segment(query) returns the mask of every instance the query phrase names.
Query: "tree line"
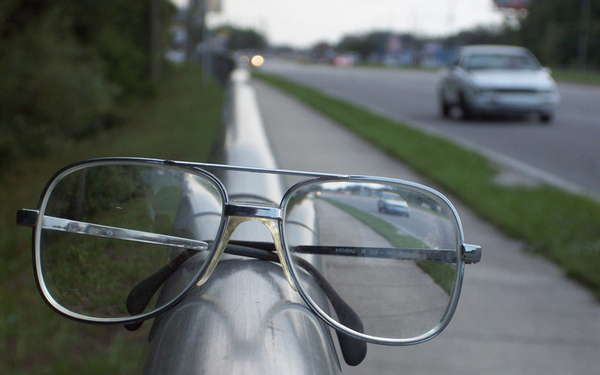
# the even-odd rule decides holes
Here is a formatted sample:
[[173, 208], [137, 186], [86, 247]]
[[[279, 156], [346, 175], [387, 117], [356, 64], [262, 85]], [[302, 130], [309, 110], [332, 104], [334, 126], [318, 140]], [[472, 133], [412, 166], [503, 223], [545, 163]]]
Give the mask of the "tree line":
[[[116, 124], [121, 119], [120, 108], [131, 99], [150, 94], [153, 86], [150, 81], [151, 46], [150, 13], [151, 0], [1, 0], [0, 5], [0, 105], [0, 164], [15, 157], [45, 152], [48, 148], [48, 139], [55, 137], [81, 137]], [[168, 25], [176, 8], [167, 0], [155, 0], [159, 7], [158, 18], [163, 25]], [[164, 26], [160, 38], [166, 40], [168, 28]]]
[[[471, 44], [511, 44], [524, 46], [532, 51], [544, 65], [562, 68], [580, 67], [582, 52], [585, 59], [585, 65], [589, 68], [600, 69], [600, 0], [532, 0], [526, 18], [520, 19], [517, 26], [508, 21], [499, 27], [480, 27], [460, 32], [452, 36], [440, 38], [420, 38], [407, 34], [401, 36], [403, 43], [420, 48], [424, 43], [433, 41], [438, 42], [449, 48]], [[346, 37], [337, 44], [336, 50], [357, 52], [364, 58], [382, 51], [391, 32], [377, 31], [360, 38]]]
[[530, 7], [528, 16], [522, 23], [517, 33], [518, 42], [533, 51], [543, 64], [565, 67], [575, 66], [580, 56], [580, 44], [582, 39], [587, 40], [585, 47], [586, 65], [595, 68], [600, 68], [600, 0], [533, 0]]

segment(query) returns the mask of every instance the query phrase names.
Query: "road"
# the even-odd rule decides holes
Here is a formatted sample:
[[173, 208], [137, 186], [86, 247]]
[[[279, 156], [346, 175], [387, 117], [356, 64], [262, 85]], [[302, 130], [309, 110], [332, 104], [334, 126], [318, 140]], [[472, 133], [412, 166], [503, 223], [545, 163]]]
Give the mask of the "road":
[[431, 210], [424, 209], [417, 206], [411, 205], [409, 216], [398, 215], [391, 213], [381, 213], [378, 209], [377, 202], [377, 198], [367, 197], [359, 198], [355, 196], [331, 195], [329, 198], [351, 206], [367, 214], [396, 227], [398, 234], [408, 236], [432, 248], [453, 248], [456, 240], [453, 223], [445, 217], [444, 221], [440, 219], [436, 220]]
[[[523, 251], [523, 244], [505, 237], [494, 227], [484, 222], [450, 196], [459, 213], [464, 227], [466, 242], [483, 246], [483, 257], [479, 264], [466, 266], [464, 284], [457, 310], [448, 328], [433, 340], [419, 345], [402, 348], [370, 345], [364, 363], [357, 367], [343, 366], [343, 373], [348, 375], [373, 374], [507, 375], [600, 374], [600, 305], [586, 289], [565, 277], [563, 271], [543, 258]], [[335, 173], [365, 174], [406, 179], [415, 182], [428, 183], [404, 166], [348, 131], [261, 82], [254, 82], [258, 101], [266, 132], [280, 168]]]
[[494, 159], [535, 177], [574, 191], [583, 191], [600, 199], [600, 87], [570, 84], [559, 84], [561, 102], [552, 125], [543, 125], [532, 118], [494, 119], [481, 119], [469, 122], [462, 121], [458, 117], [448, 120], [442, 119], [439, 113], [436, 95], [436, 85], [439, 79], [439, 72], [367, 68], [341, 68], [319, 65], [304, 65], [276, 60], [265, 63], [263, 71], [278, 74], [371, 109], [376, 112], [449, 137], [486, 154]]

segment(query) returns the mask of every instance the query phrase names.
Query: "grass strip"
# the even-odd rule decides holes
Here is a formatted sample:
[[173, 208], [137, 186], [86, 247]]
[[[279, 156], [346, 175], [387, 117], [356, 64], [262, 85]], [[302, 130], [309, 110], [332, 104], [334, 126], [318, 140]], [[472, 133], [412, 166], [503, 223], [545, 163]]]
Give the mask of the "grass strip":
[[[545, 255], [565, 269], [568, 275], [591, 288], [596, 297], [600, 300], [600, 204], [590, 198], [569, 193], [550, 186], [520, 187], [503, 186], [493, 181], [499, 171], [491, 162], [481, 155], [463, 148], [444, 138], [422, 132], [404, 124], [376, 114], [339, 99], [280, 77], [255, 71], [253, 75], [295, 96], [318, 111], [350, 129], [386, 152], [395, 157], [458, 198], [485, 219], [495, 224], [508, 235], [526, 242], [529, 250]], [[503, 249], [490, 249], [487, 251], [500, 251]]]
[[562, 82], [582, 83], [585, 84], [600, 85], [600, 71], [585, 70], [569, 69], [552, 69], [552, 75], [555, 80]]
[[147, 340], [150, 326], [147, 322], [138, 332], [130, 333], [120, 326], [102, 326], [77, 323], [61, 317], [45, 305], [38, 293], [31, 270], [31, 229], [15, 226], [15, 215], [18, 208], [36, 208], [42, 189], [53, 173], [67, 164], [89, 158], [113, 156], [134, 156], [199, 161], [205, 160], [212, 145], [221, 117], [224, 92], [216, 82], [203, 87], [200, 69], [193, 67], [179, 67], [167, 72], [168, 77], [157, 88], [156, 95], [150, 100], [133, 104], [129, 111], [128, 121], [110, 130], [79, 141], [62, 140], [51, 156], [23, 159], [0, 170], [0, 293], [0, 374], [128, 374], [135, 373], [144, 345]]

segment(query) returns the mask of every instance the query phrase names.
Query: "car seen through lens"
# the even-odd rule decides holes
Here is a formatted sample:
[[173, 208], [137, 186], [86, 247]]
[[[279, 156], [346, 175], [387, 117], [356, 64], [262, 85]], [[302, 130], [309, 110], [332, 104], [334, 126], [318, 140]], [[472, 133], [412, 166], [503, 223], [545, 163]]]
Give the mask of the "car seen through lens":
[[383, 193], [381, 198], [378, 201], [378, 211], [383, 213], [387, 213], [396, 214], [408, 217], [410, 216], [410, 211], [407, 202], [403, 198], [396, 194], [392, 193]]

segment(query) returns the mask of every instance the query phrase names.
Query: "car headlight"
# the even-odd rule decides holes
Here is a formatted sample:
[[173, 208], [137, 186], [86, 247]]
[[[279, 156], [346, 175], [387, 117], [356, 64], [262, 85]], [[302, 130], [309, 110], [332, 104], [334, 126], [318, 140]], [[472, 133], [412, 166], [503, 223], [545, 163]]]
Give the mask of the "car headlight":
[[540, 90], [539, 92], [545, 102], [550, 103], [557, 103], [559, 99], [559, 96], [557, 91], [555, 90], [550, 89], [546, 90]]
[[495, 102], [497, 97], [495, 91], [491, 89], [483, 88], [478, 88], [478, 89], [474, 95], [476, 96], [476, 100], [481, 103], [485, 103], [489, 104]]

